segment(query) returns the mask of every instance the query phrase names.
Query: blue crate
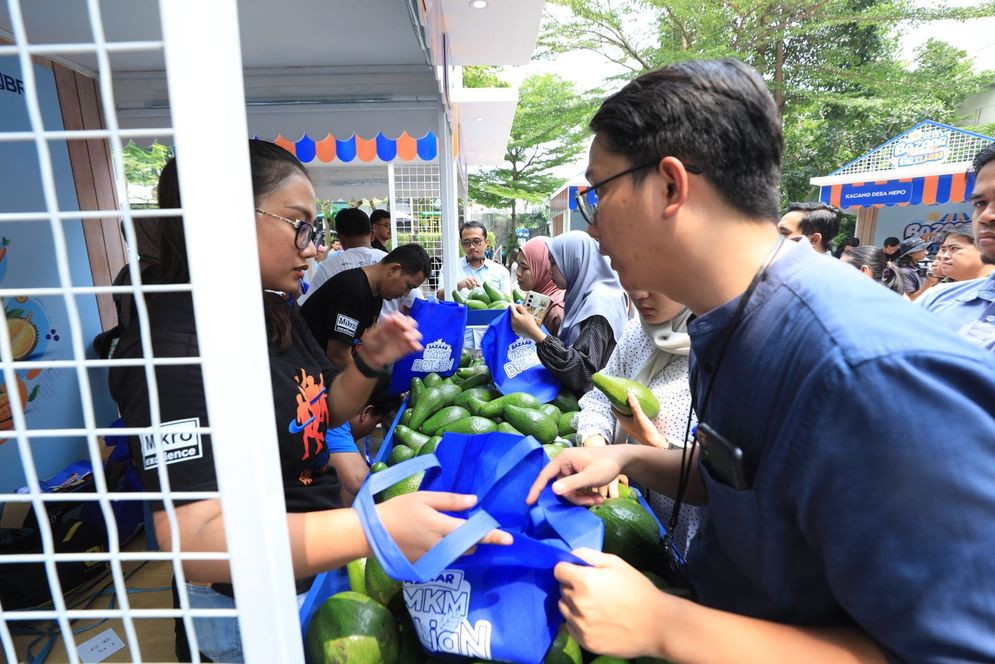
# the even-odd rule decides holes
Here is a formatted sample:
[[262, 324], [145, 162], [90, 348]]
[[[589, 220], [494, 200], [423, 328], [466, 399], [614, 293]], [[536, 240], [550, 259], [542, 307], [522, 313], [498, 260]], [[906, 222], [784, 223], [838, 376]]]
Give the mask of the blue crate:
[[307, 641], [307, 631], [311, 620], [315, 612], [328, 598], [337, 593], [349, 590], [349, 581], [345, 567], [334, 569], [317, 575], [304, 601], [299, 610], [299, 618], [305, 646]]
[[505, 312], [505, 309], [497, 309], [493, 310], [487, 309], [468, 309], [467, 316], [467, 326], [487, 326]]

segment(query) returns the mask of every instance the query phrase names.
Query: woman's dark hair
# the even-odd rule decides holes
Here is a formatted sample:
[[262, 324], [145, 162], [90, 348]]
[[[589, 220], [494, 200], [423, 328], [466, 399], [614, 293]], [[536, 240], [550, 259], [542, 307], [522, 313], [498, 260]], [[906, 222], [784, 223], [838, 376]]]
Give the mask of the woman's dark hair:
[[[755, 217], [772, 220], [778, 217], [783, 135], [778, 110], [763, 80], [754, 69], [735, 59], [693, 60], [677, 63], [640, 76], [603, 102], [590, 123], [591, 129], [610, 151], [626, 158], [630, 165], [637, 166], [673, 156], [700, 169], [727, 204]], [[648, 171], [644, 170], [632, 174], [637, 185]]]
[[903, 279], [897, 265], [880, 249], [872, 245], [860, 245], [849, 249], [841, 257], [842, 262], [849, 264], [858, 269], [866, 265], [871, 272], [872, 279], [901, 295], [905, 292]]
[[961, 223], [963, 224], [958, 224], [942, 232], [936, 239], [937, 243], [941, 245], [951, 236], [956, 236], [965, 238], [969, 243], [974, 244], [975, 240], [974, 230], [972, 224], [968, 223]]
[[[306, 170], [293, 154], [273, 143], [253, 138], [248, 143], [253, 195], [255, 202], [276, 190], [292, 175], [297, 174], [308, 177]], [[160, 239], [160, 283], [188, 283], [190, 279], [182, 217], [163, 217]], [[264, 298], [268, 340], [282, 351], [290, 346], [292, 325], [287, 300], [268, 292]], [[157, 190], [159, 208], [181, 208], [181, 198], [175, 156], [166, 163], [160, 174]]]

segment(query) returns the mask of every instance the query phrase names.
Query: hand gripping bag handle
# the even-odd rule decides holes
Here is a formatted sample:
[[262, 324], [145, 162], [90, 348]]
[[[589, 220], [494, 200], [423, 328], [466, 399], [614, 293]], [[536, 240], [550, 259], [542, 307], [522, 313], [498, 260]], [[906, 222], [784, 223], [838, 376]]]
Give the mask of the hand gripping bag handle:
[[417, 473], [440, 465], [434, 454], [414, 458], [369, 476], [357, 495], [353, 507], [359, 515], [361, 526], [375, 556], [389, 577], [399, 581], [424, 582], [433, 579], [452, 562], [498, 526], [497, 521], [484, 511], [479, 511], [442, 539], [415, 563], [410, 563], [382, 525], [376, 510], [373, 495]]
[[[358, 513], [363, 530], [374, 554], [388, 575], [395, 580], [415, 582], [430, 581], [500, 524], [484, 510], [478, 510], [460, 526], [448, 534], [413, 564], [409, 562], [383, 526], [376, 511], [373, 495], [417, 473], [440, 465], [436, 456], [432, 454], [411, 459], [369, 476], [357, 495], [353, 507]], [[524, 437], [503, 456], [492, 485], [496, 484], [522, 460], [539, 445], [532, 437]]]
[[597, 517], [588, 513], [577, 515], [576, 506], [565, 504], [551, 491], [543, 490], [536, 504], [530, 511], [530, 518], [535, 526], [543, 522], [549, 526], [573, 549], [581, 548], [602, 549], [604, 526], [602, 521]]

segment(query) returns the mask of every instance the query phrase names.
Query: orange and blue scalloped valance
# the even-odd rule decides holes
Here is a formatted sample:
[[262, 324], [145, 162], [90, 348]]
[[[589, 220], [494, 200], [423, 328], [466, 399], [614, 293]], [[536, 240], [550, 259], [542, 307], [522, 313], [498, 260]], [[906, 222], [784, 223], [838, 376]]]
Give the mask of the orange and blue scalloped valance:
[[303, 163], [307, 164], [317, 160], [324, 163], [340, 162], [344, 163], [361, 162], [389, 162], [434, 161], [438, 155], [438, 139], [432, 131], [428, 131], [423, 137], [417, 139], [411, 136], [405, 131], [395, 139], [390, 138], [381, 133], [370, 139], [363, 138], [355, 134], [345, 139], [340, 139], [330, 134], [317, 142], [306, 134], [296, 141], [292, 141], [280, 135], [273, 141], [293, 154]]
[[825, 185], [820, 188], [820, 201], [845, 209], [852, 207], [880, 207], [928, 205], [966, 202], [973, 190], [975, 176], [973, 172], [958, 173], [843, 184]]

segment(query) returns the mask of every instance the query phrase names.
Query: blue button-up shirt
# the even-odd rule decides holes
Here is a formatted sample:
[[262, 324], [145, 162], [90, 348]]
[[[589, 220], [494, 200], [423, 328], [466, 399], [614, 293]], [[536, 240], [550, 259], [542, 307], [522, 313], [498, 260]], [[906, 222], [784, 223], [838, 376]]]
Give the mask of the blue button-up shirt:
[[470, 265], [465, 257], [462, 257], [459, 264], [460, 270], [457, 281], [471, 277], [476, 279], [482, 284], [489, 283], [495, 288], [503, 293], [511, 295], [511, 289], [510, 274], [508, 270], [498, 263], [489, 259], [485, 259], [479, 268], [474, 268]]
[[916, 303], [936, 315], [950, 327], [955, 330], [960, 330], [979, 319], [987, 308], [995, 301], [995, 272], [991, 275], [983, 278], [934, 286], [917, 299]]
[[923, 661], [995, 661], [995, 423], [995, 359], [962, 340], [932, 316], [838, 262], [807, 251], [791, 250], [768, 270], [755, 292], [719, 369], [710, 402], [703, 404], [738, 298], [701, 316], [689, 326], [693, 350], [692, 371], [699, 418], [744, 451], [752, 487], [739, 491], [719, 482], [699, 465], [709, 495], [708, 516], [687, 557], [699, 600], [705, 605], [778, 622], [806, 625], [858, 624], [893, 657]]

